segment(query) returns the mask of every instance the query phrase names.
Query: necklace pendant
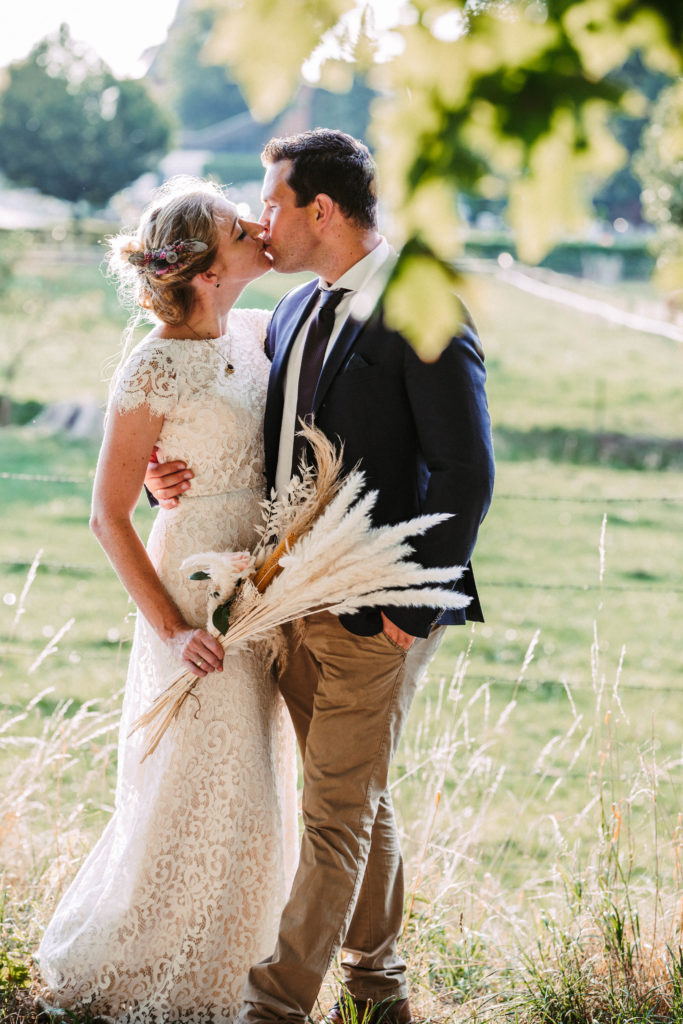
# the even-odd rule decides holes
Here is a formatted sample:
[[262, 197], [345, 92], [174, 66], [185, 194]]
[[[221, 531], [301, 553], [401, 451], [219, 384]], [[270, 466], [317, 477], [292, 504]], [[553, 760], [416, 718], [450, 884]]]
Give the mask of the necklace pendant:
[[230, 362], [226, 362], [224, 373], [225, 376], [231, 376], [235, 372], [235, 368]]

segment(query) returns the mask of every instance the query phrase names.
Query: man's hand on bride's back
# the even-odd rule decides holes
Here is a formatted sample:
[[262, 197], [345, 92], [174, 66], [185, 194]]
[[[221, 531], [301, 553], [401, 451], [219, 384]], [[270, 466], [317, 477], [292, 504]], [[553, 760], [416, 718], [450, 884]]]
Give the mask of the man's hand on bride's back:
[[146, 470], [144, 482], [148, 490], [163, 508], [171, 509], [177, 506], [179, 496], [189, 489], [193, 474], [183, 461], [173, 461], [162, 463], [156, 462], [156, 448]]

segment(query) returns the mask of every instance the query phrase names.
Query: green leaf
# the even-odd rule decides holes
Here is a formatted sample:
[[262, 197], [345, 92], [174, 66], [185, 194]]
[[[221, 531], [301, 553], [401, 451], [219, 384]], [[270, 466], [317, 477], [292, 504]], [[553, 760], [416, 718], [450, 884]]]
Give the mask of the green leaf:
[[0, 988], [5, 990], [28, 987], [31, 981], [30, 972], [27, 966], [22, 962], [4, 950], [0, 956]]
[[458, 329], [463, 317], [462, 304], [454, 291], [454, 285], [460, 280], [456, 270], [442, 261], [420, 240], [413, 238], [404, 246], [384, 296], [384, 307], [387, 323], [406, 337], [422, 358], [428, 361], [436, 359]]
[[218, 606], [215, 610], [212, 617], [213, 624], [218, 631], [223, 635], [227, 633], [229, 626], [231, 601], [228, 601], [223, 604]]

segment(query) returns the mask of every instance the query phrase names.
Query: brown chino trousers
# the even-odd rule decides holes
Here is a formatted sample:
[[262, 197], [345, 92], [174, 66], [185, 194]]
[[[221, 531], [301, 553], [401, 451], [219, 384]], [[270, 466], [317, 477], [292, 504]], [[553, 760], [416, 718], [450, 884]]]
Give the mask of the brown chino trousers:
[[282, 916], [274, 954], [249, 970], [238, 1024], [283, 1021], [300, 1024], [313, 1007], [328, 967], [343, 944], [342, 963], [345, 983], [356, 998], [401, 999], [407, 995], [404, 964], [396, 950], [402, 918], [404, 893], [402, 862], [388, 784], [389, 767], [421, 675], [437, 648], [445, 628], [434, 629], [428, 639], [418, 638], [407, 653], [382, 633], [368, 637], [353, 636], [328, 612], [304, 619], [301, 644], [292, 641], [288, 664], [279, 681], [292, 718], [303, 757], [303, 835], [298, 869]]

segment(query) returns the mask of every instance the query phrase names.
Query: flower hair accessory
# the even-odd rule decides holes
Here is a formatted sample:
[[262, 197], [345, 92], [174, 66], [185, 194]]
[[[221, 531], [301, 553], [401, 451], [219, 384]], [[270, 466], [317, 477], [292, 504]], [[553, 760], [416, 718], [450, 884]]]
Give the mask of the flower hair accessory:
[[203, 252], [208, 249], [208, 245], [200, 240], [192, 239], [178, 240], [169, 245], [156, 249], [151, 249], [129, 254], [128, 260], [141, 271], [152, 271], [157, 277], [162, 276], [172, 269], [183, 269], [190, 261], [189, 257], [197, 253]]

